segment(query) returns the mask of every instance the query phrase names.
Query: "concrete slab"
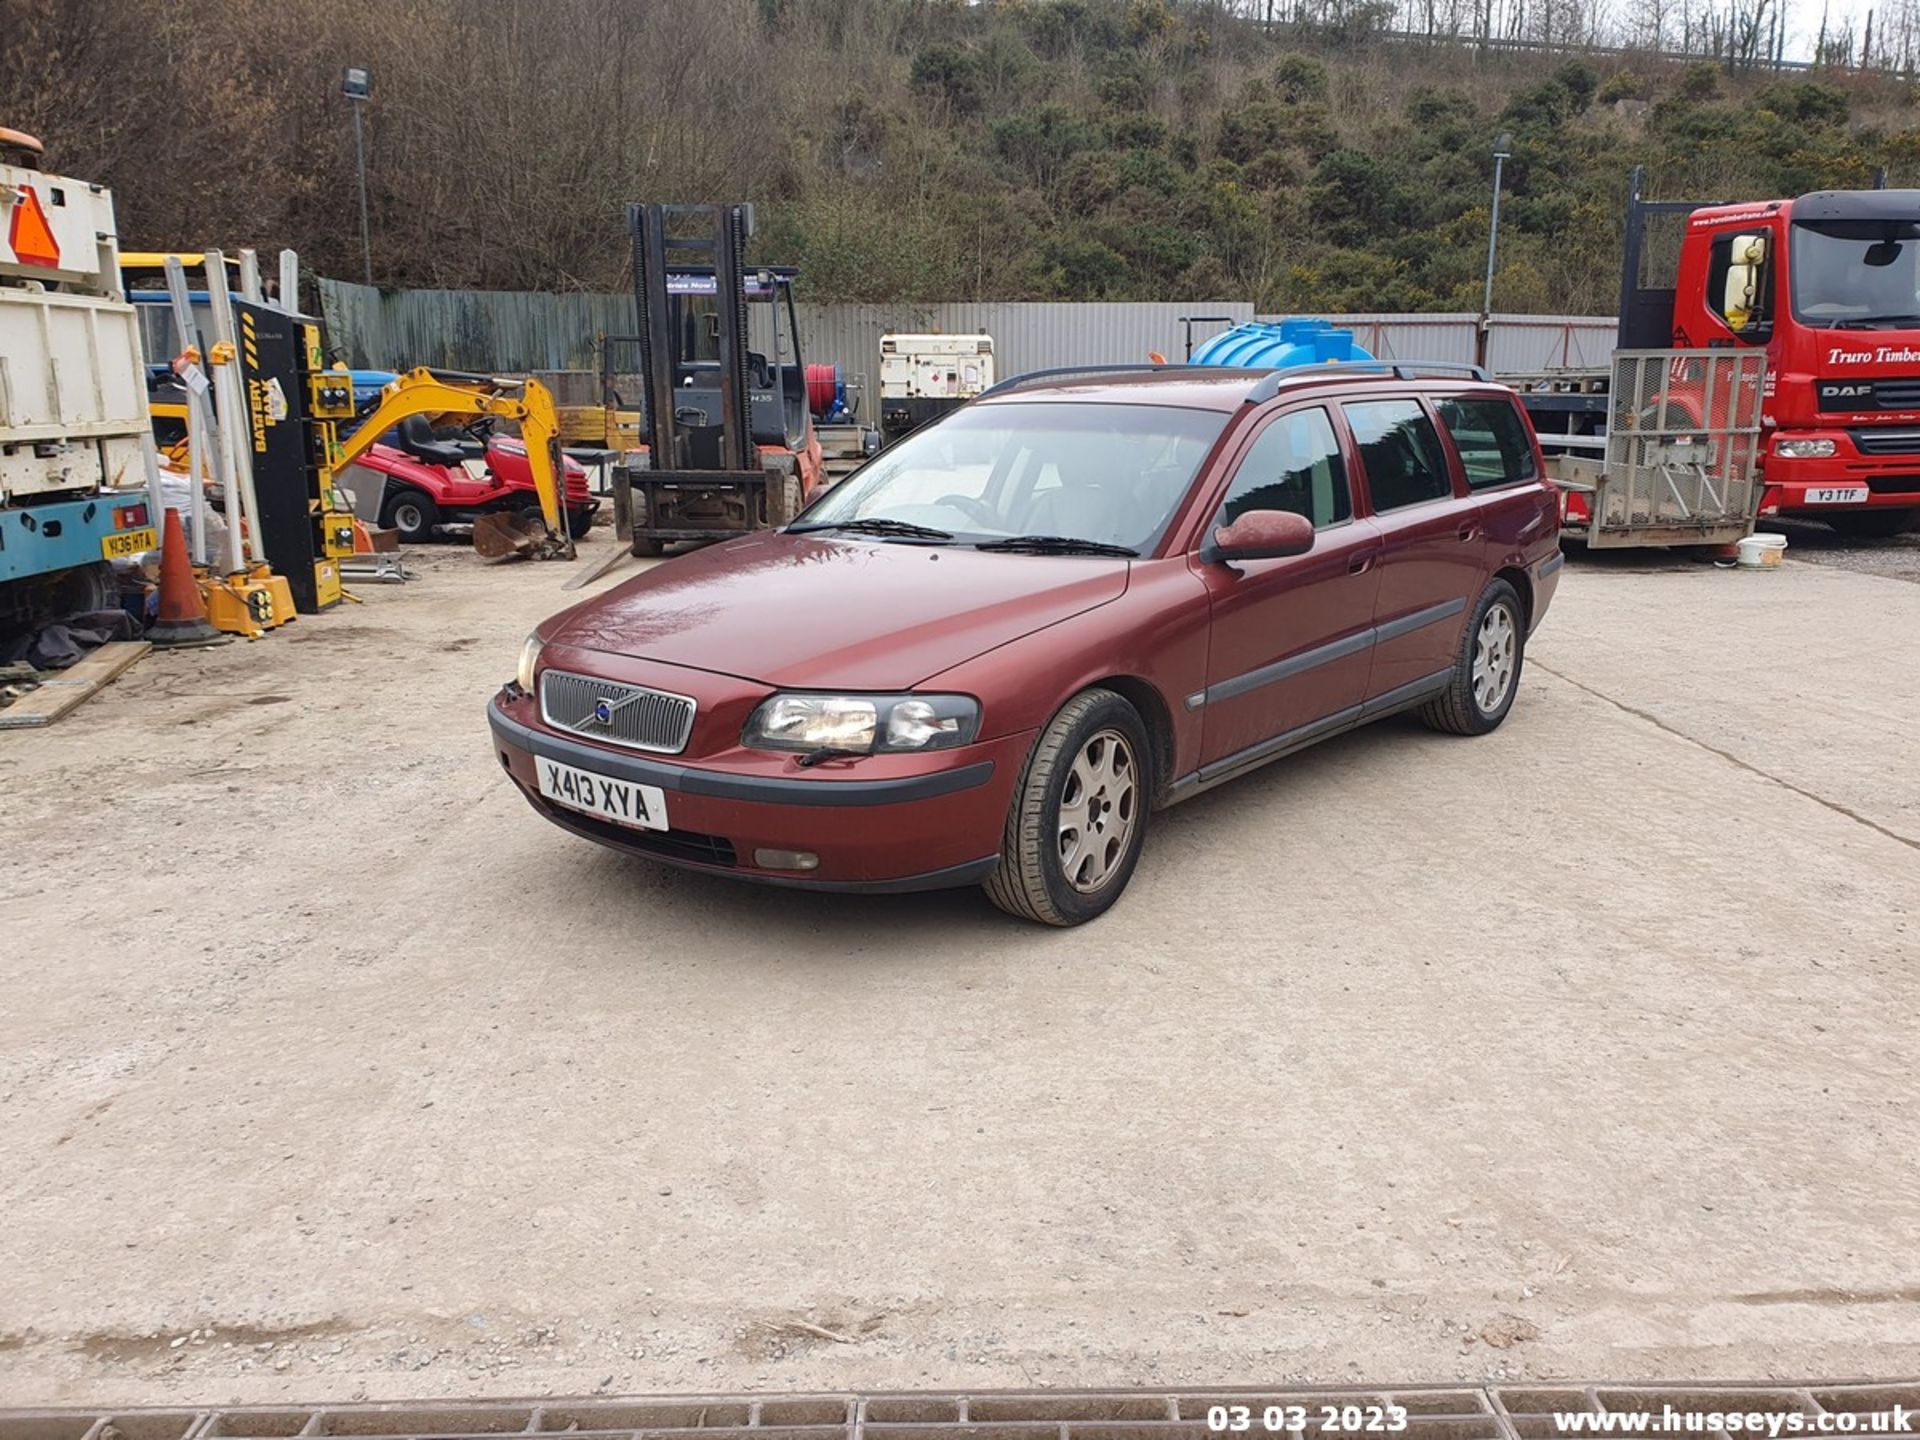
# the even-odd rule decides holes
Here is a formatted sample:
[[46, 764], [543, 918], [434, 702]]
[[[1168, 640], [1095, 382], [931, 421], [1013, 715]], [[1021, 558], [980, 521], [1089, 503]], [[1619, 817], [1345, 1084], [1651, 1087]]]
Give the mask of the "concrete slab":
[[535, 619], [562, 604], [563, 565], [486, 570], [452, 550], [424, 554], [424, 580], [247, 646], [153, 657], [57, 728], [0, 742], [8, 863], [0, 872], [0, 1401], [224, 1403], [555, 1392], [1325, 1382], [1394, 1375], [1425, 1381], [1920, 1372], [1920, 1297], [1907, 1238], [1920, 1231], [1920, 1117], [1912, 1094], [1920, 669], [1899, 658], [1920, 617], [1920, 586], [1798, 564], [1776, 575], [1572, 565], [1507, 726], [1470, 741], [1395, 722], [1334, 742], [1168, 813], [1120, 911], [1064, 934], [1016, 925], [972, 893], [864, 899], [763, 893], [610, 855], [542, 824], [498, 777], [478, 709]]

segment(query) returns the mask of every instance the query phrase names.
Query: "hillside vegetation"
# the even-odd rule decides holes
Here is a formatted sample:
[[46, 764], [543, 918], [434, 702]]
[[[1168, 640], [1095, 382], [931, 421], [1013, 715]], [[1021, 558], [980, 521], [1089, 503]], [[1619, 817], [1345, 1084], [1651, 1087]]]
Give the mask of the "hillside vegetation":
[[1621, 200], [1629, 168], [1646, 164], [1653, 196], [1755, 198], [1869, 183], [1878, 165], [1898, 184], [1920, 184], [1920, 122], [1909, 83], [1835, 68], [1798, 74], [1562, 49], [1516, 56], [1448, 38], [1394, 39], [1380, 33], [1387, 10], [1290, 8], [1215, 0], [268, 0], [185, 6], [170, 0], [0, 0], [0, 122], [41, 134], [51, 167], [111, 184], [119, 198], [125, 242], [138, 248], [294, 245], [312, 270], [357, 279], [361, 269], [353, 148], [340, 66], [371, 65], [377, 92], [366, 112], [375, 275], [382, 284], [524, 289], [621, 288], [626, 274], [620, 204], [629, 199], [752, 199], [762, 207], [757, 255], [801, 265], [808, 299], [878, 302], [990, 299], [1250, 299], [1267, 312], [1478, 308], [1496, 134], [1509, 133], [1497, 309], [1602, 314], [1614, 308]]

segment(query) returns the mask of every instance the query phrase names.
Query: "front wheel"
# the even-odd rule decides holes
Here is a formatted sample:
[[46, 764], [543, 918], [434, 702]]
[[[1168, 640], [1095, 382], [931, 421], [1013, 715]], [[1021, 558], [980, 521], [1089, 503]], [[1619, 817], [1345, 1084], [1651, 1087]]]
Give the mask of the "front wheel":
[[1524, 607], [1512, 583], [1496, 578], [1484, 589], [1463, 633], [1461, 647], [1445, 691], [1419, 709], [1419, 718], [1434, 730], [1463, 735], [1481, 735], [1502, 724], [1515, 699], [1523, 666], [1525, 638]]
[[1148, 732], [1136, 709], [1118, 693], [1097, 688], [1080, 693], [1057, 713], [1035, 744], [1012, 799], [997, 869], [984, 886], [993, 902], [1008, 913], [1051, 926], [1073, 926], [1098, 917], [1115, 903], [1131, 878], [1145, 839], [1152, 799], [1152, 756]]
[[1876, 539], [1890, 538], [1916, 526], [1920, 519], [1920, 510], [1905, 508], [1885, 508], [1830, 514], [1822, 517], [1837, 534], [1849, 538]]

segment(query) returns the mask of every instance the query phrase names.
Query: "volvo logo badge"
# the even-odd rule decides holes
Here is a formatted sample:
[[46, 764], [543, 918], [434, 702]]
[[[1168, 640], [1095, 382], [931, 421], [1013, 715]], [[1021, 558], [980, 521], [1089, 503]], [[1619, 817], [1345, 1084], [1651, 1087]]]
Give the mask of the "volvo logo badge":
[[593, 713], [595, 720], [604, 725], [610, 724], [612, 719], [614, 706], [611, 697], [599, 697], [595, 701]]

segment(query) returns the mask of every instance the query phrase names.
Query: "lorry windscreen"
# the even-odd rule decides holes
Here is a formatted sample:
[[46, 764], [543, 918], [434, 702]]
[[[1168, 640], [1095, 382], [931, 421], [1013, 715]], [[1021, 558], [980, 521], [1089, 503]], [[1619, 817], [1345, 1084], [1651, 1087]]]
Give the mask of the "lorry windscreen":
[[1803, 323], [1818, 328], [1849, 329], [1920, 328], [1920, 220], [1846, 219], [1794, 223], [1791, 228], [1791, 283], [1794, 315]]

